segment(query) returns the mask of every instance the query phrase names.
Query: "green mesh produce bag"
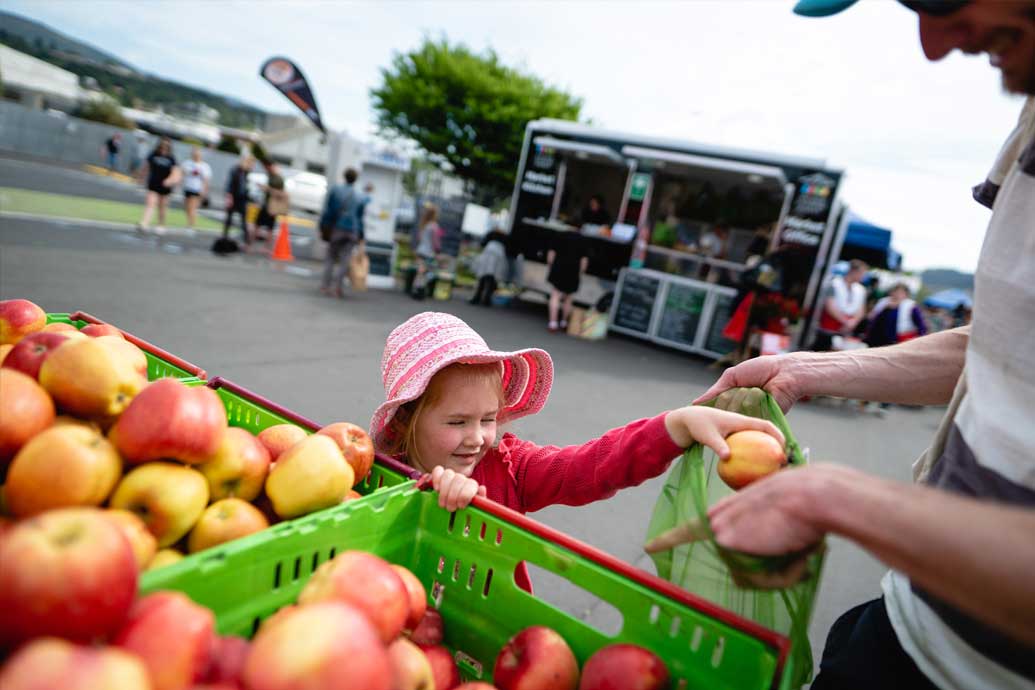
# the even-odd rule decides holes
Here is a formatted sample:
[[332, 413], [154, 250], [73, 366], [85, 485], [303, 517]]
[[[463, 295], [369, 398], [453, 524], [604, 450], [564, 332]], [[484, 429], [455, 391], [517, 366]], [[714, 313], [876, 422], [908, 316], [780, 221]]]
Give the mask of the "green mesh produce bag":
[[[783, 571], [788, 564], [801, 558], [802, 553], [783, 557], [761, 557], [723, 549], [713, 539], [707, 520], [708, 507], [733, 492], [718, 476], [716, 469], [718, 460], [714, 452], [700, 444], [694, 444], [673, 466], [656, 504], [647, 535], [650, 539], [676, 526], [698, 520], [702, 539], [694, 543], [679, 545], [673, 549], [652, 554], [659, 576], [722, 607], [791, 638], [794, 673], [791, 686], [800, 687], [811, 680], [813, 663], [807, 628], [818, 586], [824, 550], [821, 545], [807, 557], [806, 575], [797, 585], [784, 589], [758, 589], [753, 586], [771, 573]], [[742, 392], [742, 402], [735, 411], [771, 421], [781, 430], [786, 439], [790, 467], [780, 471], [794, 471], [792, 466], [803, 466], [806, 460], [779, 407], [772, 397], [758, 388]]]

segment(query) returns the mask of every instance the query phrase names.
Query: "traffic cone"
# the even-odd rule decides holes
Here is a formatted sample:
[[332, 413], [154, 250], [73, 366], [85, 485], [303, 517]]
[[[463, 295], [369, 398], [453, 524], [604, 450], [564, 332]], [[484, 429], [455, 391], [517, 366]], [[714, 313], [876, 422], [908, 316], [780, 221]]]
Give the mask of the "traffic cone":
[[290, 243], [290, 234], [287, 221], [282, 219], [271, 258], [275, 260], [286, 261], [293, 261], [293, 256]]

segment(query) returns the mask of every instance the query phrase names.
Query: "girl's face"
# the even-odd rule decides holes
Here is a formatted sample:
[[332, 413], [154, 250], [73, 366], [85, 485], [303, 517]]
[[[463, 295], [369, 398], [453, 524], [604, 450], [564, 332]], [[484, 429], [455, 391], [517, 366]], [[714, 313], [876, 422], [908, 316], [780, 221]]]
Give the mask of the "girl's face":
[[495, 440], [497, 429], [496, 419], [500, 408], [499, 392], [494, 389], [492, 381], [483, 377], [473, 377], [458, 370], [445, 370], [438, 375], [443, 377], [439, 399], [422, 410], [416, 422], [415, 433], [416, 453], [412, 460], [419, 470], [430, 472], [438, 465], [469, 477]]

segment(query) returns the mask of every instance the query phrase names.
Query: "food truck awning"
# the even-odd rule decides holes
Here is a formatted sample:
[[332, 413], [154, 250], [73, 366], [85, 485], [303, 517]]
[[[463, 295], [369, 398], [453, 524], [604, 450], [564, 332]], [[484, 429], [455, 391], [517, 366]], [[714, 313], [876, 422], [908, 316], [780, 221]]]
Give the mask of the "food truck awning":
[[891, 247], [892, 231], [874, 224], [855, 214], [850, 212], [848, 224], [840, 257], [842, 260], [852, 258], [862, 259], [875, 266], [897, 270], [901, 262], [901, 256]]
[[768, 179], [774, 181], [782, 186], [787, 181], [783, 170], [777, 167], [675, 152], [628, 145], [622, 147], [622, 153], [629, 157], [640, 159], [667, 162], [704, 170], [718, 170], [740, 175], [747, 177], [750, 182], [761, 182]]
[[565, 140], [547, 136], [538, 136], [533, 141], [534, 145], [541, 146], [594, 158], [603, 158], [618, 164], [624, 165], [628, 162], [613, 149], [606, 146]]

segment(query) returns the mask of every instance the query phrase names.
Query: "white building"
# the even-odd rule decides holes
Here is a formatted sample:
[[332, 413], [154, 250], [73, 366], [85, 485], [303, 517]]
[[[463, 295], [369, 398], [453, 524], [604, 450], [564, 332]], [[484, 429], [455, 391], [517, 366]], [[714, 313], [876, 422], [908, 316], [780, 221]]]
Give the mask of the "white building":
[[0, 44], [0, 77], [4, 90], [14, 95], [15, 100], [28, 107], [35, 109], [53, 108], [66, 111], [74, 110], [79, 103], [106, 97], [103, 93], [82, 88], [77, 75], [47, 62]]

